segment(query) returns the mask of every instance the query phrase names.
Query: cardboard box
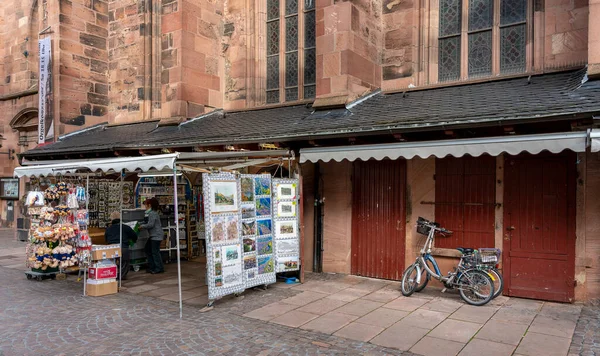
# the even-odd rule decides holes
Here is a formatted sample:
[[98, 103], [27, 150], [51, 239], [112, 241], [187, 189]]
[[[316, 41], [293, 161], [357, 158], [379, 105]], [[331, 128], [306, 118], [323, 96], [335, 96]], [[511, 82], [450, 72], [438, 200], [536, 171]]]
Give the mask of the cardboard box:
[[117, 258], [121, 256], [121, 249], [119, 245], [93, 245], [92, 247], [91, 256], [92, 260], [97, 260]]
[[89, 270], [89, 278], [92, 279], [113, 279], [117, 278], [117, 266], [115, 265], [116, 266], [98, 267], [90, 267]]
[[107, 283], [99, 283], [101, 284], [89, 283], [89, 280], [86, 287], [87, 296], [102, 296], [107, 295], [114, 294], [118, 292], [118, 284], [115, 280]]

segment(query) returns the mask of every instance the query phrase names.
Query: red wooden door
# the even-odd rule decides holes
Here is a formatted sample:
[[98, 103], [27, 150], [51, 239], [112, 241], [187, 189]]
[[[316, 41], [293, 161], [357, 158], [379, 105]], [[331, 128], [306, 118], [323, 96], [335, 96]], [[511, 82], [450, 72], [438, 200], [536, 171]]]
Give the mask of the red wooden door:
[[507, 295], [565, 302], [572, 302], [574, 297], [575, 210], [575, 154], [548, 155], [521, 155], [517, 157], [507, 157], [505, 164], [504, 253], [504, 273]]
[[435, 247], [446, 248], [468, 247], [472, 248], [491, 247], [495, 245], [496, 158], [485, 155], [478, 157], [471, 157], [467, 156], [459, 158], [449, 157], [436, 160], [435, 189], [435, 220], [443, 227], [453, 231], [453, 234], [447, 237], [443, 237], [435, 239]]
[[400, 280], [404, 267], [405, 243], [405, 218], [406, 164], [404, 160], [385, 160], [381, 161], [354, 162], [353, 185], [351, 267], [352, 274], [383, 279]]

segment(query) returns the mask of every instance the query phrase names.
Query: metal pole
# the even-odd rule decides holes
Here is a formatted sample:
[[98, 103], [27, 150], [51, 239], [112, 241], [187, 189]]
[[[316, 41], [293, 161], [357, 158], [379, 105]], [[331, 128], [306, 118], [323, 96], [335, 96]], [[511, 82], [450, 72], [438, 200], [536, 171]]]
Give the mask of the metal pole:
[[177, 169], [175, 164], [173, 168], [174, 190], [174, 212], [175, 216], [176, 236], [177, 258], [178, 281], [179, 303], [180, 319], [182, 319], [182, 299], [181, 278], [180, 255], [179, 232], [178, 206], [178, 196], [177, 173]]
[[[85, 195], [86, 193], [86, 211], [87, 213], [86, 226], [88, 233], [88, 239], [89, 237], [89, 209], [88, 211], [89, 205], [89, 173], [87, 173], [86, 178], [86, 190]], [[84, 264], [84, 288], [83, 295], [86, 296], [86, 292], [87, 280], [86, 275], [87, 277], [87, 271], [88, 267], [87, 265], [88, 261], [86, 261], [82, 264]]]
[[121, 254], [119, 258], [119, 290], [121, 287], [121, 282], [122, 278], [121, 277], [123, 273], [122, 268], [122, 259], [124, 254], [123, 251], [122, 242], [123, 226], [122, 228], [123, 220], [123, 195], [124, 185], [123, 181], [124, 177], [124, 173], [123, 170], [120, 170], [120, 177], [121, 183], [120, 188], [121, 192], [120, 197], [120, 223], [119, 228], [120, 226], [120, 242]]

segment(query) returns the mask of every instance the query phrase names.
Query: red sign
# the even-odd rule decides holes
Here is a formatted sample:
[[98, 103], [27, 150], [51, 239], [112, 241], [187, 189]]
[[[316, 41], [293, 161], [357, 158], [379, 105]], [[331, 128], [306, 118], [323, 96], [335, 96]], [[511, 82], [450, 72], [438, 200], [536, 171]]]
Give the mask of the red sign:
[[89, 278], [94, 279], [113, 279], [117, 277], [117, 267], [115, 266], [109, 266], [111, 267], [106, 267], [90, 268], [89, 271]]

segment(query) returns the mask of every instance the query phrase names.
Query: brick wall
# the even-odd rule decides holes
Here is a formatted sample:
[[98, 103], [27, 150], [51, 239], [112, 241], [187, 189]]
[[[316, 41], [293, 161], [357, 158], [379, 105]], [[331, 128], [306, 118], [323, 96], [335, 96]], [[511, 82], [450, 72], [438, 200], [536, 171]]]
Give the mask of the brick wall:
[[108, 4], [108, 44], [109, 78], [110, 87], [109, 100], [110, 119], [117, 122], [141, 120], [145, 118], [143, 112], [149, 110], [144, 105], [144, 101], [149, 99], [151, 85], [148, 81], [149, 76], [147, 72], [150, 68], [148, 60], [151, 55], [146, 52], [151, 34], [148, 15], [149, 11], [148, 6], [149, 2], [133, 0], [111, 0]]
[[[545, 67], [567, 67], [573, 65], [580, 65], [586, 63], [588, 56], [588, 39], [589, 11], [588, 0], [566, 1], [554, 0], [545, 2], [545, 8], [536, 10], [544, 10], [544, 51]], [[592, 40], [597, 35], [592, 35]]]
[[339, 163], [333, 162], [321, 164], [321, 170], [323, 182], [323, 196], [326, 200], [324, 206], [323, 250], [323, 272], [344, 273], [350, 274], [351, 269], [351, 241], [352, 219], [352, 183], [351, 179], [352, 171], [352, 162], [344, 161]]
[[265, 101], [265, 96], [260, 92], [265, 89], [264, 83], [266, 63], [264, 59], [266, 48], [263, 40], [265, 36], [260, 36], [261, 26], [256, 25], [266, 23], [265, 3], [250, 2], [243, 0], [229, 0], [224, 8], [223, 35], [221, 41], [221, 48], [223, 52], [223, 66], [224, 88], [223, 92], [225, 108], [230, 109], [240, 109], [257, 105]]
[[107, 47], [108, 27], [108, 3], [104, 0], [61, 0], [60, 5], [60, 25], [57, 38], [59, 55], [54, 57], [59, 63], [59, 71], [54, 73], [55, 102], [58, 106], [59, 121], [58, 130], [59, 135], [80, 129], [83, 126], [87, 126], [107, 120], [109, 102], [108, 91], [108, 51]]
[[346, 96], [348, 102], [381, 86], [381, 53], [383, 37], [382, 32], [382, 6], [381, 1], [367, 1], [363, 0], [341, 1], [317, 1], [316, 18], [317, 50], [317, 97]]

